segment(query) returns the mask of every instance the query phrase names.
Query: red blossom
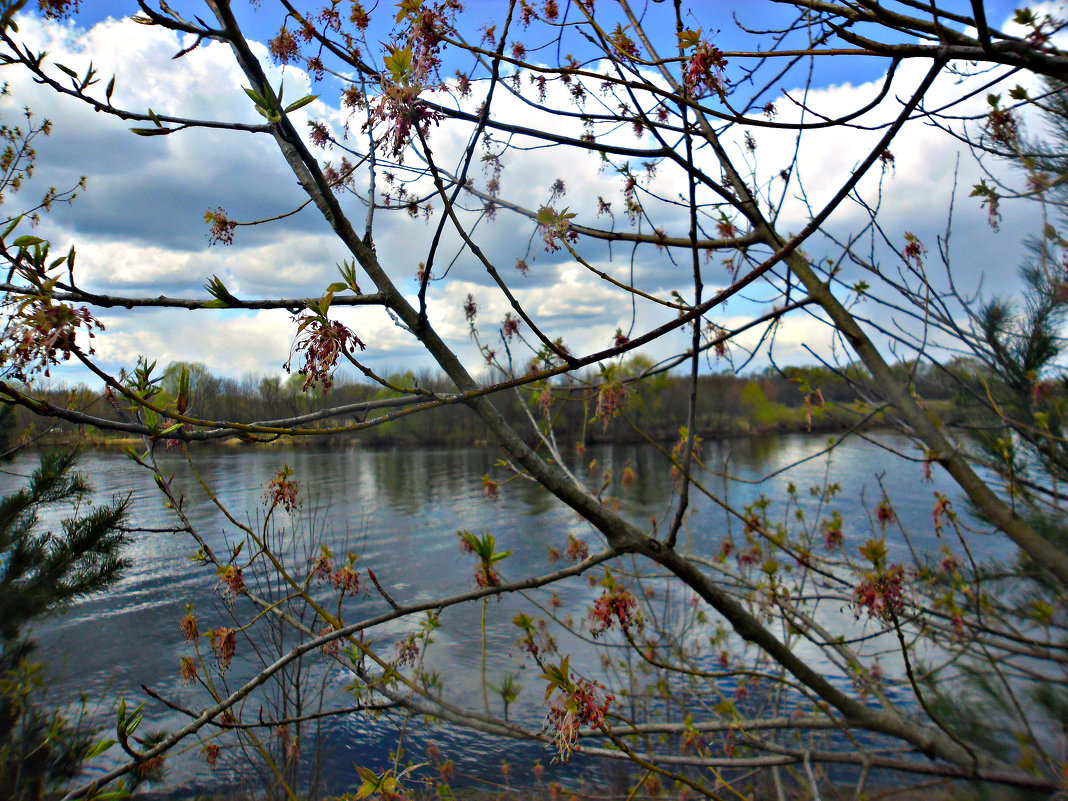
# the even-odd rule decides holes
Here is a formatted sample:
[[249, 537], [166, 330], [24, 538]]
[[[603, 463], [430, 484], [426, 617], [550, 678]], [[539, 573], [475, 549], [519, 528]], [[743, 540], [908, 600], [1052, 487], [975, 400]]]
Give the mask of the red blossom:
[[198, 672], [196, 663], [192, 658], [185, 656], [180, 658], [179, 669], [179, 675], [183, 683], [192, 683], [196, 681]]
[[831, 518], [822, 522], [821, 527], [824, 537], [824, 543], [827, 550], [833, 550], [841, 547], [843, 540], [843, 520], [840, 512], [836, 509], [832, 514]]
[[414, 666], [418, 660], [419, 652], [419, 648], [414, 635], [410, 635], [398, 644], [398, 654], [396, 662], [399, 667], [405, 665]]
[[274, 61], [283, 65], [288, 64], [296, 60], [300, 56], [298, 42], [287, 29], [283, 27], [276, 36], [268, 42], [268, 49], [271, 56]]
[[327, 146], [330, 142], [330, 134], [325, 124], [315, 121], [309, 121], [308, 124], [311, 130], [310, 138], [315, 145], [322, 148]]
[[471, 95], [471, 82], [468, 75], [459, 71], [456, 72], [456, 80], [457, 90], [460, 96], [465, 98]]
[[923, 258], [926, 254], [926, 249], [920, 240], [911, 232], [905, 232], [906, 245], [903, 251], [903, 257], [906, 263], [911, 263], [918, 267], [922, 267], [923, 262]]
[[703, 41], [695, 49], [689, 60], [684, 77], [684, 83], [686, 88], [692, 96], [696, 97], [709, 92], [723, 93], [729, 83], [725, 77], [724, 70], [727, 64], [727, 60], [719, 49], [707, 41]]
[[79, 10], [80, 0], [38, 0], [38, 9], [48, 17], [56, 19], [62, 19], [75, 13]]
[[334, 571], [334, 560], [331, 552], [325, 545], [321, 547], [320, 554], [310, 574], [310, 579], [322, 581], [326, 580]]
[[994, 107], [988, 116], [986, 125], [993, 139], [1000, 144], [1009, 145], [1013, 144], [1019, 137], [1019, 123], [1011, 110]]
[[[340, 651], [340, 638], [335, 638], [323, 643], [320, 647], [321, 652], [326, 656], [330, 657], [337, 656]], [[320, 631], [320, 635], [327, 635], [337, 630], [332, 625], [328, 624]]]
[[500, 586], [501, 582], [501, 577], [493, 568], [487, 565], [480, 565], [476, 570], [475, 575], [476, 583], [479, 588], [487, 588]]
[[561, 761], [567, 761], [573, 751], [577, 749], [578, 732], [581, 727], [602, 728], [609, 708], [615, 697], [604, 692], [604, 687], [595, 681], [581, 679], [572, 672], [566, 685], [555, 687], [555, 699], [549, 710], [547, 718], [549, 726], [554, 730], [553, 743], [556, 747]]
[[288, 373], [295, 355], [301, 355], [303, 362], [297, 373], [306, 378], [302, 388], [305, 392], [312, 386], [321, 385], [324, 395], [333, 384], [333, 373], [344, 354], [366, 349], [366, 345], [354, 332], [339, 321], [333, 321], [311, 312], [304, 312], [292, 319], [299, 324], [297, 336], [289, 359], [284, 366]]
[[[683, 477], [682, 467], [685, 463], [686, 458], [689, 446], [689, 434], [686, 427], [680, 427], [679, 437], [672, 451], [672, 458], [674, 462], [670, 472], [674, 482], [677, 484], [682, 481]], [[699, 458], [701, 449], [700, 445], [701, 438], [694, 435], [693, 440], [692, 458]]]
[[509, 311], [503, 321], [501, 328], [501, 333], [504, 338], [509, 340], [514, 336], [518, 334], [520, 324], [520, 320], [514, 316]]
[[335, 589], [340, 591], [342, 595], [356, 595], [359, 591], [359, 575], [358, 571], [353, 570], [351, 566], [346, 566], [338, 569], [332, 574], [331, 579]]
[[292, 469], [287, 465], [283, 465], [268, 484], [265, 502], [272, 508], [280, 505], [288, 512], [292, 512], [299, 504], [298, 498], [299, 486], [297, 482], [290, 480], [293, 473]]
[[180, 629], [184, 640], [189, 641], [195, 640], [199, 637], [198, 622], [190, 608], [180, 622]]
[[554, 396], [551, 387], [546, 386], [539, 395], [537, 401], [539, 408], [544, 416], [549, 417], [554, 404]]
[[233, 565], [230, 565], [223, 569], [220, 575], [220, 582], [223, 586], [224, 590], [224, 596], [231, 598], [235, 596], [247, 593], [247, 587], [241, 570]]
[[589, 549], [587, 543], [571, 534], [569, 534], [566, 552], [568, 559], [572, 562], [576, 562], [584, 560], [589, 557]]
[[210, 225], [209, 236], [209, 246], [219, 243], [230, 246], [233, 242], [236, 222], [228, 218], [226, 211], [220, 206], [205, 212], [204, 221]]
[[214, 743], [207, 743], [200, 749], [204, 760], [208, 767], [214, 769], [220, 754], [220, 747]]
[[866, 609], [869, 617], [877, 617], [885, 621], [890, 621], [904, 609], [903, 594], [905, 573], [903, 565], [893, 565], [885, 571], [865, 574], [863, 580], [854, 589], [853, 598], [858, 618], [861, 609]]
[[350, 16], [350, 20], [361, 32], [366, 30], [370, 22], [369, 15], [358, 0], [354, 0]]
[[617, 382], [602, 384], [598, 392], [595, 419], [601, 420], [603, 428], [607, 428], [608, 420], [619, 415], [623, 407], [627, 393], [624, 385]]
[[951, 503], [947, 497], [940, 493], [935, 493], [936, 501], [932, 509], [932, 516], [934, 527], [937, 532], [941, 533], [943, 525], [943, 517], [952, 520], [954, 514], [951, 508]]
[[881, 499], [876, 509], [876, 520], [884, 531], [886, 526], [895, 522], [896, 518], [896, 514], [888, 497], [884, 495]]
[[469, 324], [473, 325], [475, 321], [477, 313], [477, 305], [472, 295], [469, 293], [466, 297], [463, 307], [465, 318]]
[[236, 632], [231, 628], [221, 626], [216, 629], [209, 630], [208, 635], [210, 646], [215, 656], [219, 669], [224, 671], [228, 669], [236, 652]]
[[[26, 382], [36, 373], [42, 373], [46, 377], [50, 377], [50, 367], [69, 360], [77, 347], [76, 337], [79, 329], [84, 329], [89, 339], [95, 338], [94, 330], [103, 331], [105, 327], [84, 307], [78, 308], [60, 303], [54, 303], [48, 297], [39, 297], [19, 305], [4, 333], [5, 344], [0, 351], [0, 365], [9, 366], [15, 378]], [[94, 350], [90, 344], [88, 354], [94, 354]]]
[[613, 627], [617, 622], [623, 631], [629, 633], [632, 627], [640, 627], [641, 619], [637, 612], [637, 602], [633, 595], [627, 590], [613, 586], [605, 589], [590, 610], [589, 615], [591, 622], [591, 635], [596, 638]]

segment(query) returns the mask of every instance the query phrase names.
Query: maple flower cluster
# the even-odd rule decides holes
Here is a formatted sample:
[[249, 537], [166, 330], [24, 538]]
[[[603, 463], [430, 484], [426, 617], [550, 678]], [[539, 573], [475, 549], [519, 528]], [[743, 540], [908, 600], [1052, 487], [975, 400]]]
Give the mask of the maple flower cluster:
[[384, 122], [389, 130], [387, 137], [390, 153], [399, 157], [416, 129], [424, 136], [428, 133], [430, 125], [444, 118], [419, 96], [434, 79], [442, 86], [437, 76], [441, 61], [440, 51], [446, 36], [455, 33], [450, 20], [463, 8], [457, 0], [446, 0], [442, 3], [424, 3], [420, 0], [402, 0], [396, 22], [407, 22], [407, 28], [395, 43], [387, 45], [388, 55], [383, 61], [386, 68], [381, 97], [372, 112], [369, 124]]
[[224, 671], [228, 669], [236, 652], [236, 632], [232, 628], [220, 626], [216, 629], [209, 630], [208, 637], [211, 648], [220, 670]]
[[594, 604], [589, 613], [591, 624], [591, 635], [596, 638], [613, 627], [617, 622], [625, 633], [629, 633], [632, 627], [641, 627], [641, 618], [637, 610], [637, 602], [634, 596], [626, 589], [613, 586], [605, 589]]
[[566, 762], [578, 747], [578, 732], [583, 727], [598, 729], [603, 727], [608, 710], [614, 700], [614, 696], [605, 692], [605, 688], [595, 681], [582, 679], [571, 673], [567, 687], [556, 687], [555, 697], [547, 715], [547, 723], [554, 731], [552, 742], [557, 749], [559, 761]]
[[725, 76], [724, 71], [728, 61], [717, 47], [706, 41], [702, 41], [695, 48], [688, 63], [684, 77], [684, 83], [691, 96], [700, 96], [709, 92], [720, 94], [724, 93], [729, 83]]
[[225, 209], [220, 206], [205, 212], [204, 221], [210, 226], [209, 235], [209, 246], [219, 243], [225, 245], [232, 245], [234, 237], [234, 233], [237, 223], [228, 217]]
[[355, 554], [349, 554], [349, 563], [340, 567], [336, 567], [332, 552], [324, 544], [321, 548], [320, 554], [310, 574], [311, 579], [321, 582], [329, 581], [343, 595], [356, 596], [359, 592], [360, 584], [358, 571], [353, 568], [357, 558]]
[[608, 420], [619, 415], [623, 407], [627, 394], [625, 386], [618, 382], [602, 384], [598, 392], [595, 419], [600, 419], [604, 428], [607, 428]]
[[288, 372], [291, 367], [293, 355], [301, 354], [304, 362], [297, 372], [306, 379], [302, 389], [306, 390], [315, 385], [321, 385], [324, 393], [333, 385], [333, 373], [343, 354], [367, 349], [365, 343], [353, 332], [339, 321], [331, 321], [319, 315], [307, 316], [303, 313], [293, 318], [298, 324], [298, 331], [290, 359], [284, 366]]
[[[13, 316], [11, 324], [4, 333], [5, 346], [0, 354], [0, 365], [8, 366], [15, 378], [21, 381], [29, 381], [33, 374], [42, 372], [45, 377], [50, 377], [50, 367], [70, 359], [76, 347], [76, 336], [79, 329], [85, 330], [91, 340], [94, 336], [94, 330], [103, 331], [105, 326], [94, 318], [87, 308], [53, 303], [45, 298], [36, 298], [22, 304]], [[91, 345], [87, 353], [95, 353]]]
[[282, 506], [288, 512], [292, 512], [299, 504], [298, 498], [299, 484], [291, 479], [293, 472], [289, 465], [284, 465], [275, 475], [267, 486], [265, 501], [270, 507]]
[[242, 570], [233, 565], [229, 565], [221, 570], [220, 574], [220, 583], [222, 584], [224, 597], [231, 599], [239, 595], [247, 594], [247, 586], [243, 576]]
[[904, 587], [905, 571], [903, 565], [897, 564], [884, 571], [866, 573], [863, 581], [854, 588], [853, 598], [858, 618], [862, 609], [867, 611], [869, 618], [876, 617], [889, 623], [904, 610]]

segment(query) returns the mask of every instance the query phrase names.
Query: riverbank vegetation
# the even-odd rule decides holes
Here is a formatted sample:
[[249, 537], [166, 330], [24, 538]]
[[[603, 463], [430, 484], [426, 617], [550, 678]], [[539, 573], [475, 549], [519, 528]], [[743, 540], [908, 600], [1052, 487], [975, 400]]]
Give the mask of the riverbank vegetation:
[[[836, 371], [815, 367], [770, 368], [744, 377], [728, 372], [701, 375], [694, 417], [698, 436], [705, 439], [776, 433], [819, 432], [835, 433], [888, 426], [883, 409], [866, 394], [861, 369], [855, 366]], [[688, 377], [658, 371], [648, 359], [636, 358], [597, 373], [554, 381], [534, 382], [501, 406], [502, 415], [521, 430], [528, 405], [551, 403], [550, 425], [560, 442], [575, 446], [607, 442], [674, 441], [688, 421]], [[409, 396], [375, 383], [336, 377], [329, 394], [304, 392], [300, 375], [283, 379], [250, 375], [237, 379], [215, 375], [201, 365], [175, 363], [161, 373], [163, 387], [171, 392], [181, 370], [190, 376], [190, 413], [218, 420], [275, 420], [313, 414], [339, 406], [365, 407], [370, 403], [402, 400]], [[471, 418], [461, 405], [448, 405], [386, 423], [358, 435], [326, 435], [302, 440], [309, 447], [387, 447], [399, 445], [460, 446], [484, 445], [492, 440], [492, 431]], [[958, 364], [922, 371], [904, 363], [896, 367], [915, 388], [929, 410], [949, 425], [959, 425], [980, 408], [962, 388], [975, 385], [981, 375], [992, 386], [998, 379], [979, 361], [960, 360]], [[16, 407], [5, 429], [9, 447], [27, 443], [38, 447], [67, 444], [88, 447], [125, 447], [136, 440]], [[53, 386], [33, 390], [34, 396], [58, 409], [72, 409], [115, 422], [122, 422], [121, 409], [107, 401], [105, 394], [83, 386], [67, 389]], [[447, 393], [451, 383], [443, 374], [426, 371], [386, 374], [385, 381], [392, 386], [418, 387], [435, 394]], [[606, 381], [621, 388], [620, 407], [608, 416], [598, 412], [598, 398]], [[310, 422], [309, 427], [327, 429], [336, 423], [328, 419]], [[228, 444], [254, 441], [235, 437]]]

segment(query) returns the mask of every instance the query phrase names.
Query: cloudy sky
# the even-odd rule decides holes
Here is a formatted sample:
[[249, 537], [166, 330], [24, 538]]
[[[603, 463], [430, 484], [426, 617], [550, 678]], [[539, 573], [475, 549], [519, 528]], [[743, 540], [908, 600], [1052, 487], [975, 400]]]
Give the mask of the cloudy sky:
[[[88, 188], [73, 205], [54, 208], [37, 231], [62, 250], [77, 245], [79, 278], [86, 288], [133, 296], [204, 297], [203, 283], [216, 273], [238, 297], [318, 296], [336, 276], [336, 266], [347, 254], [312, 207], [272, 224], [239, 229], [233, 246], [210, 245], [204, 211], [221, 206], [236, 220], [264, 219], [291, 211], [306, 200], [269, 137], [198, 129], [167, 137], [137, 138], [126, 124], [35, 86], [16, 66], [3, 71], [10, 90], [0, 104], [3, 123], [13, 123], [23, 105], [54, 122], [53, 135], [40, 141], [36, 181], [5, 206], [11, 214], [49, 185], [65, 188], [87, 175]], [[21, 17], [20, 36], [55, 62], [83, 71], [91, 58], [104, 80], [116, 74], [115, 106], [179, 116], [257, 122], [228, 48], [212, 42], [176, 62], [172, 58], [188, 41], [129, 20], [137, 5], [123, 0], [88, 0], [76, 24]], [[894, 245], [901, 248], [908, 230], [927, 243], [932, 263], [951, 203], [956, 201], [949, 255], [964, 288], [1011, 289], [1021, 253], [1020, 240], [1038, 227], [1034, 208], [1006, 205], [1000, 233], [991, 230], [977, 200], [966, 197], [981, 168], [951, 136], [917, 120], [894, 142], [894, 169], [874, 172], [860, 186], [867, 203], [881, 203], [880, 222]], [[628, 296], [598, 280], [564, 253], [545, 254], [530, 223], [503, 212], [474, 229], [480, 246], [500, 270], [537, 323], [579, 353], [607, 347], [617, 326], [635, 333], [670, 319], [673, 311], [644, 304], [633, 313]], [[131, 366], [140, 354], [164, 363], [196, 360], [225, 375], [281, 374], [295, 328], [286, 312], [103, 311], [98, 315], [108, 330], [96, 340], [100, 362], [108, 370]], [[797, 150], [797, 168], [779, 213], [782, 232], [797, 231], [864, 157], [880, 133], [860, 130], [811, 133], [798, 142], [791, 133], [753, 129], [756, 151], [747, 157], [739, 130], [726, 135], [732, 155], [751, 164], [755, 183], [772, 187]], [[617, 226], [626, 227], [620, 196], [621, 180], [594, 157], [540, 150], [510, 154], [502, 179], [502, 196], [534, 208], [548, 201], [552, 181], [563, 178], [568, 194], [556, 204], [583, 211], [583, 220], [594, 223], [598, 196], [613, 200]], [[494, 326], [509, 308], [482, 268], [450, 230], [438, 255], [430, 288], [430, 319], [473, 367], [480, 363], [461, 310], [468, 292], [479, 301], [482, 332], [492, 345]], [[264, 44], [279, 26], [269, 0], [257, 12], [234, 4], [275, 86], [284, 79], [287, 99], [318, 91], [322, 98], [292, 115], [302, 131], [307, 119], [321, 120], [340, 133], [351, 117], [339, 102], [336, 81], [314, 87], [302, 70], [271, 65]], [[675, 286], [689, 299], [687, 261], [675, 265], [654, 250], [583, 245], [583, 253], [596, 267], [663, 297]], [[376, 249], [384, 266], [414, 297], [416, 272], [425, 255], [435, 224], [397, 212], [376, 218]], [[380, 371], [427, 367], [430, 363], [411, 336], [378, 311], [338, 311], [368, 346], [366, 361]], [[864, 104], [882, 85], [881, 61], [851, 66], [846, 75], [829, 60], [804, 100], [809, 108], [829, 116]], [[824, 327], [799, 314], [777, 332], [775, 358], [780, 363], [811, 362], [804, 345], [825, 353], [832, 339]], [[766, 310], [772, 288], [756, 288], [710, 316], [728, 327]], [[442, 125], [431, 133], [435, 153], [451, 168], [466, 142], [466, 131]], [[788, 76], [768, 94], [783, 120], [796, 118], [801, 87]], [[517, 98], [501, 97], [495, 111], [534, 127], [563, 124], [539, 117]], [[843, 237], [866, 222], [863, 206], [848, 202], [827, 229]], [[643, 186], [670, 199], [685, 190], [678, 175], [665, 170]], [[902, 97], [920, 81], [927, 64], [902, 66], [893, 93]], [[962, 93], [962, 84], [948, 74], [929, 95], [928, 109]], [[659, 219], [670, 232], [685, 235], [685, 216], [663, 207]], [[464, 20], [491, 17], [501, 4], [471, 2]], [[704, 279], [710, 291], [727, 283], [727, 271], [714, 261]], [[835, 254], [832, 243], [817, 236], [805, 248], [812, 258]], [[646, 147], [653, 141], [622, 130], [604, 138]], [[681, 334], [649, 351], [658, 358], [681, 346]], [[361, 225], [365, 211], [355, 197], [345, 201], [354, 221]], [[1007, 4], [987, 4], [992, 23], [1008, 17]], [[63, 368], [55, 376], [73, 383], [86, 378], [77, 368]], [[888, 267], [894, 256], [882, 242], [873, 252]], [[982, 95], [957, 112], [979, 113], [985, 102]], [[531, 262], [527, 277], [513, 269], [520, 257]], [[883, 122], [899, 108], [892, 100], [877, 118]], [[723, 30], [723, 48], [732, 46], [731, 31]], [[338, 152], [319, 151], [324, 161], [339, 158]], [[475, 178], [486, 182], [476, 163]]]

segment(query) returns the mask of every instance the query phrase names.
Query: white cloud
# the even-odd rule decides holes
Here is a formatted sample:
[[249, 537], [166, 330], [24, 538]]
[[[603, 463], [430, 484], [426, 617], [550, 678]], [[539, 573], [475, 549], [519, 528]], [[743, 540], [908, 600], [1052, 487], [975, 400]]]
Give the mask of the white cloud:
[[[55, 209], [40, 229], [60, 246], [78, 245], [80, 277], [88, 288], [116, 293], [203, 296], [203, 282], [217, 273], [238, 296], [317, 296], [335, 276], [334, 266], [347, 255], [314, 207], [264, 227], [238, 229], [234, 247], [208, 247], [204, 210], [222, 205], [234, 219], [257, 219], [285, 213], [306, 200], [268, 135], [198, 130], [165, 137], [135, 138], [124, 123], [34, 86], [24, 73], [10, 71], [12, 96], [1, 106], [6, 120], [23, 103], [55, 121], [55, 134], [40, 150], [40, 180], [62, 186], [89, 172], [89, 191], [72, 207]], [[181, 116], [259, 122], [240, 86], [246, 82], [225, 45], [208, 42], [175, 63], [171, 57], [190, 41], [127, 21], [103, 21], [88, 31], [26, 19], [21, 30], [35, 49], [48, 49], [51, 59], [83, 70], [92, 54], [104, 84], [116, 73], [115, 104]], [[617, 326], [639, 333], [673, 318], [671, 310], [639, 300], [632, 319], [631, 297], [578, 267], [566, 252], [547, 254], [530, 221], [501, 209], [495, 222], [481, 221], [474, 236], [534, 319], [552, 339], [561, 335], [575, 353], [606, 348]], [[106, 365], [129, 364], [141, 352], [166, 360], [202, 361], [223, 372], [277, 371], [288, 354], [293, 326], [284, 312], [230, 315], [205, 324], [207, 313], [170, 312], [104, 315], [109, 330], [97, 347]], [[859, 185], [869, 203], [879, 198], [887, 237], [900, 246], [906, 229], [918, 233], [932, 252], [952, 195], [959, 145], [942, 132], [916, 119], [891, 146], [896, 166], [884, 174], [877, 167]], [[780, 170], [790, 165], [796, 146], [799, 160], [780, 218], [781, 229], [797, 231], [810, 217], [796, 180], [813, 209], [826, 202], [873, 146], [882, 131], [822, 130], [805, 133], [798, 145], [792, 134], [752, 128], [756, 146], [753, 181], [781, 192]], [[563, 179], [568, 193], [553, 204], [580, 212], [579, 222], [606, 224], [596, 213], [599, 196], [611, 201], [617, 227], [628, 228], [620, 197], [623, 178], [594, 155], [565, 155], [554, 149], [523, 150], [534, 141], [515, 136], [501, 178], [501, 195], [535, 209], [549, 200], [552, 181]], [[448, 223], [434, 265], [430, 291], [430, 320], [474, 367], [479, 363], [461, 308], [468, 292], [478, 298], [485, 337], [510, 308], [478, 259], [461, 251], [461, 239]], [[664, 299], [672, 286], [687, 287], [691, 266], [684, 255], [677, 265], [651, 247], [613, 246], [583, 240], [581, 252], [593, 265]], [[404, 212], [376, 213], [376, 246], [380, 259], [405, 292], [414, 293], [416, 269], [425, 259], [438, 219], [411, 221]], [[953, 253], [976, 277], [984, 267], [1011, 265], [1017, 256], [1019, 232], [992, 234], [975, 200], [958, 208]], [[680, 168], [667, 162], [647, 176], [637, 156], [629, 160], [653, 225], [684, 236], [688, 223], [684, 209], [673, 202], [686, 188]], [[413, 360], [428, 364], [413, 337], [378, 310], [338, 310], [338, 315], [369, 344], [368, 361]], [[804, 103], [831, 117], [861, 106], [877, 94], [881, 81], [853, 85], [846, 83], [809, 90]], [[540, 113], [501, 89], [495, 98], [494, 112], [533, 128], [578, 134], [583, 122]], [[802, 358], [801, 344], [828, 348], [827, 335], [801, 315], [785, 320], [775, 340], [784, 353]], [[468, 128], [447, 124], [432, 129], [431, 142], [441, 166], [454, 171], [467, 143]], [[347, 123], [352, 143], [360, 136], [360, 119], [331, 101], [317, 100], [299, 115], [328, 121], [339, 133]], [[651, 147], [654, 140], [625, 126], [612, 132], [597, 130], [598, 142], [628, 147]], [[828, 227], [839, 235], [866, 222], [862, 207], [847, 203]], [[892, 91], [903, 97], [919, 80], [926, 66], [905, 64]], [[284, 73], [288, 98], [310, 92], [309, 76], [290, 66]], [[736, 298], [717, 314], [740, 320], [749, 310], [768, 311], [764, 303]], [[962, 91], [948, 76], [928, 95], [929, 108]], [[979, 173], [967, 154], [960, 161], [958, 201]], [[366, 207], [356, 198], [342, 197], [354, 225], [361, 229]], [[892, 103], [856, 122], [885, 124], [899, 108]], [[790, 100], [776, 98], [780, 122], [800, 115]], [[742, 156], [742, 130], [725, 137], [729, 153]], [[488, 180], [478, 151], [470, 174], [480, 187]], [[685, 340], [680, 331], [651, 354], [659, 357]], [[706, 269], [706, 283], [724, 279], [717, 257]], [[517, 276], [512, 266], [519, 257], [530, 262], [530, 277]], [[818, 256], [829, 245], [814, 237], [805, 250]], [[964, 112], [980, 113], [984, 102], [981, 94]], [[562, 106], [568, 104], [562, 87], [549, 86]], [[267, 70], [276, 86], [283, 71], [272, 66]], [[465, 225], [473, 226], [476, 212], [460, 214]], [[758, 288], [745, 293], [752, 298], [774, 294]], [[701, 164], [716, 178], [719, 169], [709, 160]], [[268, 64], [265, 48], [254, 43], [255, 52]], [[321, 158], [338, 160], [340, 152], [324, 152]], [[412, 191], [432, 192], [425, 180]], [[588, 111], [602, 102], [591, 93]], [[889, 258], [880, 243], [877, 257]]]

